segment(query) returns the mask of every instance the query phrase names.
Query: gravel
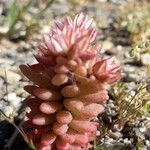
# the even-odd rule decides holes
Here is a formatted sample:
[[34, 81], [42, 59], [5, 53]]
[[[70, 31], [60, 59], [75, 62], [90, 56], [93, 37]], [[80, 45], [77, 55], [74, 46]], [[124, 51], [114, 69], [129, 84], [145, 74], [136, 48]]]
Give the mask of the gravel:
[[[0, 73], [0, 110], [4, 112], [8, 116], [12, 114], [15, 110], [17, 116], [17, 110], [20, 108], [22, 100], [28, 95], [23, 89], [24, 85], [27, 85], [28, 83], [27, 79], [23, 76], [19, 70], [19, 64], [32, 64], [36, 62], [33, 56], [35, 52], [38, 41], [41, 37], [40, 35], [32, 35], [34, 36], [29, 38], [33, 40], [12, 42], [12, 41], [6, 39], [0, 40], [0, 64], [1, 68]], [[101, 53], [105, 56], [111, 55], [115, 55], [119, 59], [122, 64], [122, 69], [125, 74], [122, 80], [125, 82], [128, 82], [130, 88], [134, 90], [136, 83], [145, 77], [146, 71], [146, 66], [150, 60], [148, 55], [142, 55], [142, 62], [141, 66], [137, 65], [135, 61], [129, 57], [130, 45], [123, 45], [120, 41], [127, 40], [120, 37], [111, 37], [113, 31], [110, 31], [110, 22], [112, 22], [112, 13], [116, 7], [120, 2], [120, 0], [109, 0], [109, 4], [107, 0], [96, 0], [103, 3], [96, 5], [90, 3], [86, 6], [82, 8], [85, 12], [90, 12], [88, 13], [97, 17], [105, 20], [104, 25], [105, 31], [99, 30], [100, 34], [99, 38], [102, 45], [102, 49]], [[117, 125], [117, 124], [113, 126], [113, 129], [109, 129], [109, 134], [105, 136], [98, 140], [99, 144], [106, 147], [117, 150], [137, 150], [138, 139], [140, 139], [142, 146], [142, 150], [149, 150], [150, 144], [150, 122], [150, 118], [144, 116], [132, 124], [127, 124], [122, 128]], [[113, 100], [110, 99], [107, 104], [103, 104], [106, 108], [106, 112], [101, 115], [100, 124], [107, 126], [106, 127], [110, 128], [111, 124], [116, 116], [116, 112], [117, 108]], [[8, 123], [4, 121], [0, 121], [0, 149], [3, 149], [3, 147], [12, 135], [13, 134], [14, 128]], [[70, 6], [63, 1], [58, 1], [53, 7], [50, 11], [52, 17], [60, 18], [68, 11]], [[21, 141], [18, 145], [15, 142], [11, 150], [14, 150], [16, 145], [18, 150], [27, 150], [29, 149], [23, 141], [19, 135], [16, 140], [21, 139]], [[45, 32], [49, 26], [48, 24], [46, 27], [39, 32]], [[23, 148], [19, 146], [19, 145], [23, 145]]]

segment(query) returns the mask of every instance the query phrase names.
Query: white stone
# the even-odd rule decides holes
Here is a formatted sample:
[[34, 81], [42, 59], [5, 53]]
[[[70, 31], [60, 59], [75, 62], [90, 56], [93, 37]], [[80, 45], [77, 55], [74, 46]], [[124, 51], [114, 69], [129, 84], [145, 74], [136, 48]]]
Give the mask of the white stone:
[[21, 105], [21, 101], [20, 97], [17, 96], [16, 93], [9, 93], [8, 96], [8, 101], [11, 103], [9, 104], [15, 107], [19, 107]]
[[17, 83], [21, 78], [21, 76], [17, 73], [10, 70], [7, 70], [1, 69], [0, 74], [0, 76], [4, 78], [5, 80], [7, 77], [7, 82], [10, 83]]
[[9, 117], [14, 111], [14, 108], [11, 106], [5, 106], [2, 111], [3, 111], [4, 114]]
[[150, 141], [149, 140], [145, 140], [146, 145], [149, 147], [150, 147]]
[[138, 129], [141, 131], [139, 132], [145, 132], [146, 131], [146, 127], [142, 127]]
[[150, 64], [150, 54], [146, 53], [144, 54], [142, 54], [141, 57], [141, 61], [143, 65], [147, 65]]

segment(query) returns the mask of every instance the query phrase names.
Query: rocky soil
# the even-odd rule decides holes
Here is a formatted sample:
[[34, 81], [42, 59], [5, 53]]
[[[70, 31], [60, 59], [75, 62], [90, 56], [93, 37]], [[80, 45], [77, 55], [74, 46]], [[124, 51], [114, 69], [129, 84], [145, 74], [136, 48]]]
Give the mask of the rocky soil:
[[[0, 109], [8, 116], [13, 113], [16, 113], [20, 107], [23, 100], [28, 94], [23, 90], [23, 86], [28, 84], [28, 80], [22, 75], [19, 69], [19, 64], [31, 64], [35, 62], [33, 55], [36, 51], [36, 46], [38, 42], [41, 37], [40, 33], [44, 33], [50, 25], [46, 24], [40, 31], [38, 34], [36, 33], [26, 40], [19, 39], [11, 40], [3, 38], [0, 42]], [[132, 89], [135, 85], [135, 83], [146, 77], [146, 65], [150, 63], [150, 57], [148, 53], [142, 56], [141, 64], [139, 64], [133, 59], [129, 56], [129, 52], [131, 48], [130, 44], [126, 42], [126, 37], [121, 35], [115, 31], [112, 27], [113, 19], [115, 12], [115, 10], [121, 1], [119, 0], [98, 0], [95, 3], [89, 2], [84, 6], [82, 8], [78, 8], [77, 11], [81, 10], [87, 13], [95, 18], [102, 18], [104, 21], [98, 29], [99, 35], [98, 39], [102, 46], [101, 53], [103, 56], [114, 55], [118, 58], [122, 65], [122, 69], [125, 75], [122, 81], [129, 83]], [[103, 145], [108, 149], [113, 150], [138, 150], [137, 143], [142, 143], [142, 150], [150, 150], [150, 118], [144, 116], [139, 120], [138, 120], [133, 124], [128, 124], [121, 130], [117, 129], [114, 131], [110, 130], [109, 136], [107, 135], [100, 140], [98, 138], [97, 143]], [[3, 146], [8, 144], [14, 132], [14, 127], [2, 119], [0, 123], [0, 149], [8, 149]], [[46, 17], [49, 15], [54, 18], [60, 18], [66, 14], [70, 10], [71, 6], [64, 0], [63, 1], [59, 0], [54, 3], [51, 9], [47, 12]], [[12, 145], [11, 150], [25, 150], [29, 149], [23, 140], [16, 140], [21, 139], [19, 135]], [[115, 106], [113, 100], [109, 100], [107, 106], [106, 112], [110, 115], [110, 119], [111, 119], [115, 110]], [[138, 142], [139, 138], [143, 140]], [[53, 20], [50, 21], [53, 22]]]

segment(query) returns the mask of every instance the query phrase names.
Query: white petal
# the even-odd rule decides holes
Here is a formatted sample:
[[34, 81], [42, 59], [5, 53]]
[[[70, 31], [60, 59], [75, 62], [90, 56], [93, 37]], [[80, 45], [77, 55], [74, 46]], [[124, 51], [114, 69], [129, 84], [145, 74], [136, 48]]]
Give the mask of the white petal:
[[79, 16], [79, 14], [77, 14], [74, 19], [74, 22], [73, 23], [75, 27], [77, 24], [77, 20]]
[[55, 48], [56, 52], [62, 52], [63, 50], [59, 43], [53, 38], [51, 38], [51, 41], [53, 45]]
[[98, 33], [94, 30], [96, 29], [92, 29], [92, 30], [90, 34], [91, 39], [90, 40], [91, 42], [95, 41], [97, 34]]
[[75, 43], [75, 38], [76, 40], [75, 35], [74, 30], [73, 32], [72, 30], [70, 37], [70, 43], [71, 45]]
[[82, 12], [77, 18], [77, 26], [80, 26], [82, 23], [84, 19], [84, 16]]
[[63, 35], [66, 35], [67, 31], [67, 30], [66, 26], [65, 26], [62, 31]]
[[81, 28], [82, 26], [83, 30], [88, 20], [88, 16], [87, 14], [84, 18], [83, 22], [82, 23]]
[[67, 16], [65, 19], [67, 19], [63, 21], [66, 21], [67, 25], [71, 26], [72, 27], [73, 27], [73, 23], [71, 18]]
[[55, 22], [55, 23], [58, 29], [59, 28], [61, 31], [63, 29], [64, 25], [60, 22], [56, 21], [58, 22]]
[[64, 52], [65, 50], [65, 53], [68, 49], [68, 47], [65, 40], [63, 35], [58, 35], [54, 37], [54, 38], [61, 46]]
[[93, 21], [93, 19], [91, 19], [87, 21], [85, 25], [85, 29], [88, 29], [91, 25]]
[[53, 53], [54, 52], [54, 48], [51, 42], [50, 37], [50, 35], [49, 37], [46, 33], [43, 38], [44, 38], [45, 45], [46, 45], [49, 51], [49, 53]]

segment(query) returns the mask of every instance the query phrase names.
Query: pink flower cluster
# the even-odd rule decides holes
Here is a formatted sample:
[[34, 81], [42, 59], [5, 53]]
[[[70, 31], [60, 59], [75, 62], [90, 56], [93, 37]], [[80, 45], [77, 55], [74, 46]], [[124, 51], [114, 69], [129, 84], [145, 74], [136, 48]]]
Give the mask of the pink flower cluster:
[[76, 15], [74, 21], [70, 17], [66, 17], [63, 22], [57, 22], [55, 28], [51, 30], [48, 34], [45, 34], [42, 41], [38, 47], [38, 52], [35, 57], [39, 63], [30, 66], [22, 65], [19, 67], [23, 73], [27, 78], [35, 84], [33, 85], [29, 85], [24, 88], [31, 95], [25, 100], [25, 104], [30, 108], [30, 112], [27, 115], [27, 120], [25, 123], [26, 132], [28, 137], [32, 139], [35, 145], [38, 150], [80, 150], [88, 147], [91, 141], [95, 139], [97, 130], [99, 126], [99, 123], [95, 121], [97, 116], [105, 110], [101, 104], [102, 103], [109, 98], [107, 91], [115, 82], [121, 78], [120, 66], [116, 62], [114, 57], [103, 59], [99, 57], [99, 51], [100, 47], [96, 40], [97, 32], [92, 27], [92, 19], [89, 19], [87, 15], [80, 14]]

